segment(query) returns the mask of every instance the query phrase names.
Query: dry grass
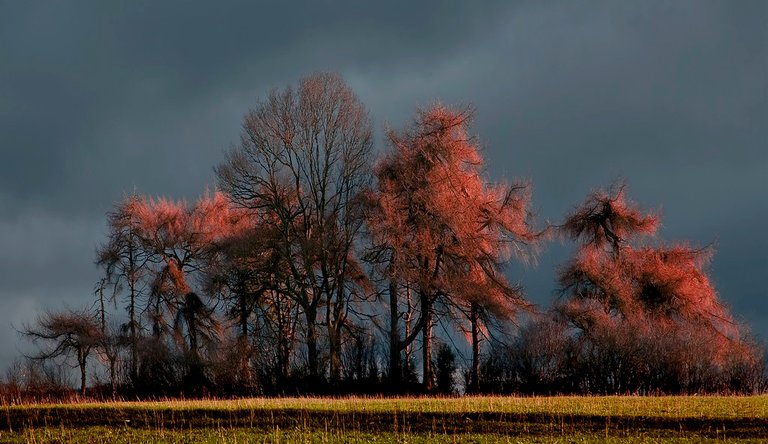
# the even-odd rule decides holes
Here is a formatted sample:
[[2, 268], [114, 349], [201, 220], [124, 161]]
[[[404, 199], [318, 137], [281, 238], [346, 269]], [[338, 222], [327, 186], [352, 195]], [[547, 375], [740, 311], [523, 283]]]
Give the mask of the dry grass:
[[471, 396], [451, 398], [414, 397], [386, 398], [353, 397], [337, 398], [306, 397], [296, 398], [253, 398], [230, 400], [170, 400], [131, 402], [126, 401], [110, 402], [83, 402], [64, 404], [40, 404], [4, 406], [4, 409], [31, 409], [49, 407], [83, 410], [94, 409], [187, 410], [290, 410], [325, 412], [360, 412], [467, 413], [547, 414], [560, 415], [653, 417], [679, 419], [722, 419], [737, 418], [768, 419], [768, 395], [755, 396], [663, 396], [659, 397], [623, 396], [590, 397], [578, 396], [536, 397]]

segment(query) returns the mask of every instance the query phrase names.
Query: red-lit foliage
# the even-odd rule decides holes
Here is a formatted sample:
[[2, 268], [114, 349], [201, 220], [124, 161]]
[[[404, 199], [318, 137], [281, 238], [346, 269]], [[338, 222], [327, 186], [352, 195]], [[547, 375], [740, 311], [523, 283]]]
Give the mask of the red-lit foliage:
[[[218, 192], [201, 197], [193, 206], [163, 198], [150, 199], [133, 196], [125, 207], [135, 225], [134, 234], [145, 257], [150, 264], [151, 283], [148, 303], [152, 319], [153, 334], [158, 337], [172, 325], [175, 335], [193, 357], [198, 357], [202, 340], [209, 341], [218, 324], [211, 310], [193, 288], [195, 283], [190, 280], [190, 275], [197, 273], [209, 266], [215, 260], [220, 244], [227, 238], [242, 229], [245, 220], [243, 211], [234, 210], [227, 196]], [[166, 313], [173, 315], [173, 320], [166, 319]]]
[[[623, 187], [612, 195], [603, 192], [595, 193], [566, 219], [563, 231], [582, 244], [575, 257], [560, 272], [559, 279], [565, 298], [557, 308], [592, 344], [595, 350], [613, 350], [623, 356], [621, 362], [648, 356], [640, 352], [646, 348], [641, 338], [658, 342], [658, 338], [664, 337], [669, 348], [662, 353], [684, 353], [675, 343], [697, 342], [699, 353], [715, 366], [725, 366], [729, 360], [758, 361], [752, 355], [754, 348], [743, 343], [738, 327], [722, 304], [704, 268], [711, 257], [711, 249], [694, 249], [685, 245], [649, 245], [640, 243], [641, 235], [654, 234], [659, 217], [642, 213], [635, 205], [625, 202]], [[668, 362], [674, 361], [673, 356], [666, 356]]]
[[635, 243], [641, 234], [653, 234], [658, 223], [658, 217], [642, 214], [635, 206], [625, 203], [622, 188], [613, 198], [603, 193], [595, 193], [567, 219], [563, 229], [573, 238], [582, 240], [583, 244], [576, 256], [560, 273], [560, 284], [571, 299], [564, 307], [576, 324], [585, 329], [603, 317], [618, 316], [630, 322], [658, 324], [675, 324], [692, 323], [727, 334], [735, 333], [733, 322], [719, 300], [715, 291], [703, 269], [712, 254], [708, 249], [696, 250], [684, 245], [666, 246], [642, 246]]
[[412, 127], [400, 134], [390, 130], [388, 137], [391, 149], [375, 166], [375, 175], [378, 180], [378, 190], [369, 197], [371, 204], [368, 222], [379, 261], [387, 263], [387, 272], [392, 282], [390, 298], [395, 298], [401, 284], [418, 289], [421, 318], [409, 337], [398, 343], [396, 354], [421, 331], [423, 340], [424, 385], [428, 390], [432, 387], [431, 342], [434, 305], [440, 303], [481, 307], [485, 311], [502, 318], [510, 318], [520, 309], [528, 306], [518, 288], [508, 283], [502, 272], [503, 263], [512, 256], [527, 261], [535, 249], [537, 235], [530, 226], [530, 185], [525, 183], [492, 185], [486, 182], [482, 175], [483, 161], [478, 146], [467, 134], [466, 128], [470, 120], [470, 113], [451, 110], [439, 105], [418, 113]]
[[620, 186], [615, 192], [611, 193], [600, 191], [593, 192], [584, 203], [568, 216], [562, 228], [563, 232], [574, 240], [599, 248], [609, 245], [615, 250], [619, 250], [624, 243], [631, 241], [643, 235], [652, 235], [656, 232], [659, 222], [658, 216], [651, 214], [644, 214], [634, 203], [626, 201], [624, 187]]

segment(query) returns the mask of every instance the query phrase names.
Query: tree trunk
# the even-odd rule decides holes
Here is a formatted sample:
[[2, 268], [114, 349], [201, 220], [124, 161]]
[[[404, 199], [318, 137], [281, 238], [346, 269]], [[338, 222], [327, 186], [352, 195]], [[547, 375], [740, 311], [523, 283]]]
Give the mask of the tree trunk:
[[281, 331], [281, 335], [278, 339], [279, 357], [278, 356], [279, 364], [279, 375], [281, 378], [281, 383], [287, 380], [289, 376], [290, 360], [290, 345], [288, 341], [285, 337], [286, 333]]
[[406, 303], [404, 323], [404, 336], [405, 340], [399, 345], [404, 352], [404, 361], [401, 361], [401, 377], [405, 375], [405, 368], [407, 368], [410, 373], [413, 354], [413, 341], [409, 341], [407, 338], [414, 337], [414, 331], [419, 329], [413, 327], [413, 295], [410, 285], [406, 283], [405, 289]]
[[472, 338], [472, 368], [471, 372], [470, 385], [469, 389], [473, 393], [479, 392], [480, 357], [479, 350], [479, 344], [480, 340], [479, 335], [479, 308], [476, 303], [472, 303], [470, 311], [471, 332]]
[[104, 300], [104, 291], [105, 279], [102, 279], [99, 284], [98, 292], [99, 296], [100, 310], [100, 323], [102, 335], [106, 334], [106, 316]]
[[117, 388], [116, 371], [117, 357], [118, 356], [114, 355], [110, 357], [109, 367], [111, 386], [111, 395], [114, 400], [117, 395]]
[[332, 383], [338, 383], [341, 379], [340, 337], [340, 333], [334, 325], [329, 328], [329, 350], [330, 378]]
[[196, 363], [199, 359], [198, 347], [197, 334], [197, 320], [194, 311], [191, 311], [190, 306], [185, 309], [189, 310], [186, 315], [187, 319], [187, 328], [189, 337], [190, 349], [192, 357]]
[[402, 378], [400, 341], [398, 320], [399, 318], [398, 305], [397, 284], [395, 280], [390, 280], [389, 285], [390, 311], [390, 333], [389, 344], [390, 348], [389, 365], [389, 381], [393, 388], [400, 382]]
[[422, 340], [423, 362], [423, 386], [426, 391], [432, 391], [434, 388], [434, 372], [432, 364], [432, 320], [433, 316], [431, 299], [425, 292], [421, 291], [420, 294], [421, 299], [420, 303], [422, 311], [423, 323]]
[[248, 320], [249, 314], [247, 304], [247, 295], [244, 289], [240, 294], [240, 320], [241, 336], [246, 343], [248, 338]]
[[253, 381], [250, 362], [251, 356], [251, 347], [249, 346], [248, 325], [249, 312], [247, 304], [247, 295], [243, 287], [241, 288], [239, 298], [239, 309], [240, 333], [240, 337], [238, 341], [240, 353], [240, 373], [243, 378], [243, 384], [250, 389], [253, 385]]
[[129, 315], [130, 353], [131, 351], [130, 376], [132, 381], [136, 381], [138, 377], [138, 352], [137, 335], [135, 310], [136, 302], [136, 267], [134, 255], [133, 235], [132, 230], [130, 234], [129, 257], [129, 275], [128, 279], [130, 290]]
[[279, 386], [290, 377], [290, 365], [291, 353], [295, 336], [295, 322], [297, 321], [298, 313], [294, 317], [291, 312], [292, 310], [290, 306], [286, 307], [287, 300], [285, 296], [275, 293], [273, 305], [274, 303], [277, 328], [278, 357], [279, 373]]
[[328, 327], [329, 345], [330, 381], [335, 384], [341, 380], [342, 366], [341, 357], [342, 337], [342, 330], [346, 320], [344, 311], [345, 307], [344, 290], [344, 281], [343, 278], [337, 281], [336, 298], [332, 303], [329, 299], [326, 314], [326, 322]]
[[316, 312], [316, 308], [310, 306], [305, 308], [305, 315], [307, 323], [307, 341], [309, 374], [311, 382], [317, 382], [318, 378], [318, 354], [317, 345], [316, 322], [317, 313]]
[[81, 382], [80, 393], [83, 398], [86, 394], [86, 352], [81, 349], [78, 352], [78, 364], [80, 369], [81, 377]]

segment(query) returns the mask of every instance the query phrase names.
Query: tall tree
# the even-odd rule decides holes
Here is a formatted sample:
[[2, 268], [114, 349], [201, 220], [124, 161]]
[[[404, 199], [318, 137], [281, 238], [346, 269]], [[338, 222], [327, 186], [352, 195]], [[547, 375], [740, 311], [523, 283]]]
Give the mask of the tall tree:
[[279, 290], [293, 299], [302, 309], [305, 321], [309, 373], [312, 378], [320, 376], [317, 327], [320, 311], [324, 308], [330, 311], [327, 322], [331, 348], [331, 376], [338, 375], [337, 364], [340, 344], [336, 337], [350, 293], [345, 291], [353, 248], [362, 221], [356, 216], [354, 196], [369, 180], [369, 159], [372, 146], [372, 128], [368, 114], [361, 102], [338, 74], [318, 73], [301, 79], [296, 90], [288, 87], [282, 91], [274, 90], [245, 117], [240, 146], [229, 153], [227, 161], [216, 169], [220, 186], [238, 204], [246, 208], [261, 210], [268, 214], [277, 247], [284, 272]]
[[[431, 390], [435, 381], [432, 363], [432, 328], [435, 322], [435, 303], [461, 303], [487, 307], [502, 316], [512, 316], [517, 309], [528, 305], [516, 287], [509, 284], [502, 273], [503, 265], [512, 254], [525, 261], [535, 253], [538, 233], [531, 228], [530, 185], [522, 183], [512, 185], [488, 183], [483, 176], [483, 160], [476, 142], [466, 132], [472, 113], [436, 106], [425, 111], [419, 111], [413, 125], [401, 135], [390, 130], [388, 137], [391, 150], [378, 162], [375, 171], [379, 189], [369, 196], [368, 226], [372, 234], [376, 261], [385, 263], [389, 279], [390, 317], [390, 375], [398, 374], [400, 352], [421, 333], [424, 388]], [[420, 318], [407, 337], [400, 339], [398, 293], [403, 286], [417, 290]]]
[[114, 210], [108, 214], [108, 222], [109, 236], [107, 242], [101, 245], [97, 251], [97, 263], [104, 268], [106, 276], [105, 280], [100, 287], [103, 296], [104, 287], [109, 283], [113, 288], [112, 297], [116, 297], [123, 290], [127, 287], [126, 304], [128, 315], [128, 344], [130, 351], [130, 378], [135, 378], [137, 374], [138, 358], [138, 336], [140, 327], [137, 308], [144, 293], [143, 279], [147, 276], [148, 266], [152, 256], [143, 248], [140, 236], [142, 227], [141, 222], [145, 209], [145, 202], [143, 198], [134, 193], [115, 206]]

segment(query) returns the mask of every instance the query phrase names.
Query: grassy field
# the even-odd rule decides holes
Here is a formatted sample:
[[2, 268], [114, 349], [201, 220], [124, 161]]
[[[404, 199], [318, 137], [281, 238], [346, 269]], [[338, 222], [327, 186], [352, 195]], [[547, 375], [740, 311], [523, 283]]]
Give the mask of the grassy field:
[[501, 397], [425, 398], [308, 398], [252, 399], [225, 401], [179, 401], [90, 403], [4, 406], [0, 416], [0, 442], [310, 442], [406, 442], [411, 443], [486, 442], [703, 442], [728, 440], [734, 442], [768, 442], [768, 396], [738, 397], [541, 397], [523, 398]]

